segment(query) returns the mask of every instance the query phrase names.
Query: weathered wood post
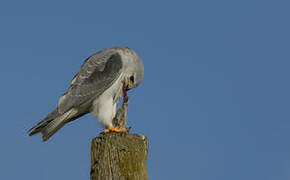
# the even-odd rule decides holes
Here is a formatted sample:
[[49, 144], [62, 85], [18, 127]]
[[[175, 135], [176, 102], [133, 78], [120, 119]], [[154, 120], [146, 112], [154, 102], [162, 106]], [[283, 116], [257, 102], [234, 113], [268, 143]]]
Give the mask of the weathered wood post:
[[125, 133], [121, 133], [109, 132], [110, 133], [101, 134], [97, 137], [92, 140], [91, 149], [91, 164], [90, 179], [93, 180], [148, 180], [147, 169], [147, 162], [146, 162], [148, 150], [148, 140], [146, 136], [141, 135]]

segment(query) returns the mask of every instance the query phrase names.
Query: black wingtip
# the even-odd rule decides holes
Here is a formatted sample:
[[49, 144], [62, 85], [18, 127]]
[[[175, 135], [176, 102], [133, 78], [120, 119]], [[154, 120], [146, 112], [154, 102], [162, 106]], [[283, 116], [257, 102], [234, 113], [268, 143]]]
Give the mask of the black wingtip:
[[39, 132], [31, 131], [33, 132], [28, 132], [29, 134], [27, 135], [32, 136], [38, 133]]

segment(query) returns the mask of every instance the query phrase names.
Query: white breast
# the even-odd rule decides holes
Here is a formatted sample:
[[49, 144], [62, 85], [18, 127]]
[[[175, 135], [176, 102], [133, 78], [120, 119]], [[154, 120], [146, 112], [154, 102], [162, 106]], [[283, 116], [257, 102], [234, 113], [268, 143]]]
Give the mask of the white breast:
[[[93, 112], [92, 110], [93, 115], [97, 118], [102, 125], [107, 126], [112, 125], [112, 121], [115, 116], [116, 112], [116, 106], [117, 102], [120, 98], [122, 94], [122, 83], [121, 78], [122, 80], [122, 75], [120, 75], [120, 76], [109, 89], [108, 89], [101, 95], [94, 100], [93, 105]], [[114, 98], [115, 95], [115, 100]]]

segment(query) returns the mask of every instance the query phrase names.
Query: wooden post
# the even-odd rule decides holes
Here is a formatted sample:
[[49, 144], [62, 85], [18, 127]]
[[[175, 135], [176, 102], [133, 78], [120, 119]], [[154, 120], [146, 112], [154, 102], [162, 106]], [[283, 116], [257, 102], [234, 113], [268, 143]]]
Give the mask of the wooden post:
[[91, 164], [90, 179], [93, 180], [148, 180], [147, 169], [147, 164], [146, 162], [148, 150], [148, 138], [142, 135], [124, 133], [120, 133], [110, 132], [111, 133], [100, 134], [100, 136], [93, 139], [91, 146]]

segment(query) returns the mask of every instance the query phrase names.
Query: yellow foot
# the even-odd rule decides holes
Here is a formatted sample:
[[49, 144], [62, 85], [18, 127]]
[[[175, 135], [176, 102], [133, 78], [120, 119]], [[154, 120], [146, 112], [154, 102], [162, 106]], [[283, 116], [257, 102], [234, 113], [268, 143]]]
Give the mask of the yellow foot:
[[106, 128], [108, 129], [106, 129], [102, 132], [107, 133], [111, 131], [114, 131], [115, 129], [113, 125], [111, 125]]
[[127, 132], [127, 129], [123, 127], [122, 128], [119, 126], [118, 125], [115, 129], [115, 132]]
[[116, 132], [127, 132], [127, 129], [126, 128], [122, 128], [118, 126], [115, 128], [114, 126], [110, 126], [102, 132], [105, 132], [103, 133]]

